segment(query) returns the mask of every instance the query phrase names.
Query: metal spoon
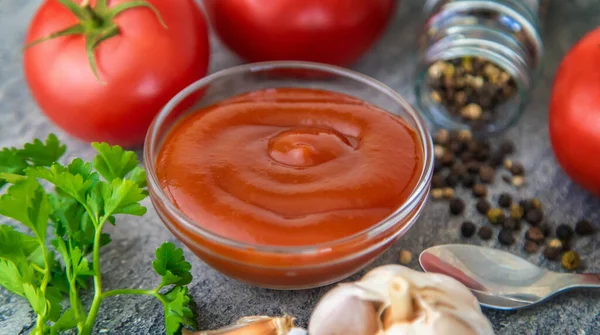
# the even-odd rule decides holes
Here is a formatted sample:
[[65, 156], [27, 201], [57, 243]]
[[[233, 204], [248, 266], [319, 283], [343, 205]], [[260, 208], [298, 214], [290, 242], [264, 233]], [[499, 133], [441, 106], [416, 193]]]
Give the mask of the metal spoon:
[[600, 288], [600, 274], [576, 274], [552, 272], [541, 268], [515, 255], [504, 251], [483, 247], [468, 245], [450, 244], [432, 247], [422, 252], [419, 258], [420, 264], [425, 271], [445, 274], [459, 281], [472, 290], [482, 306], [496, 309], [513, 310], [539, 303], [558, 293], [575, 288]]

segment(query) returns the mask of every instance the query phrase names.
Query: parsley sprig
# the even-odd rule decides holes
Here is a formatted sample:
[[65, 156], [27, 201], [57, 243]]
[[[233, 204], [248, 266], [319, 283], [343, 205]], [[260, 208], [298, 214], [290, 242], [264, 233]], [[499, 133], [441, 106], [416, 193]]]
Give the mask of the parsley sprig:
[[[37, 317], [34, 334], [55, 334], [75, 328], [82, 335], [91, 334], [102, 300], [111, 296], [128, 294], [154, 296], [164, 305], [166, 334], [180, 334], [184, 325], [194, 326], [194, 315], [189, 306], [191, 302], [187, 286], [192, 280], [190, 263], [185, 260], [182, 250], [171, 243], [164, 243], [156, 251], [156, 258], [152, 264], [155, 271], [161, 278], [160, 284], [153, 289], [129, 289], [103, 290], [100, 263], [100, 248], [111, 242], [110, 236], [102, 231], [106, 224], [115, 224], [117, 215], [143, 216], [147, 209], [139, 203], [147, 196], [145, 173], [135, 153], [104, 143], [92, 143], [97, 154], [91, 163], [77, 158], [65, 166], [57, 162], [66, 152], [66, 147], [52, 134], [43, 142], [37, 139], [21, 148], [5, 148], [0, 151], [0, 187], [11, 184], [0, 198], [0, 214], [21, 223], [23, 229], [16, 229], [11, 225], [0, 225], [0, 286], [28, 300]], [[82, 302], [80, 295], [92, 281], [95, 295], [88, 309]]]

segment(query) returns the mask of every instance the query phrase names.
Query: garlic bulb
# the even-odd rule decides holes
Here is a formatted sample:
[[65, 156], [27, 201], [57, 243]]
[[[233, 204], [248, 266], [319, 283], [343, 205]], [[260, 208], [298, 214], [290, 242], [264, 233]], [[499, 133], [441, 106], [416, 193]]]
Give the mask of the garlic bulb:
[[419, 272], [399, 265], [386, 265], [374, 269], [367, 273], [360, 281], [340, 284], [324, 296], [314, 310], [309, 323], [309, 335], [410, 335], [414, 334], [425, 335], [493, 335], [494, 333], [489, 320], [483, 315], [476, 299], [466, 287], [457, 281], [445, 275]]
[[294, 318], [289, 316], [278, 317], [258, 316], [250, 316], [248, 317], [244, 317], [233, 324], [216, 330], [193, 332], [184, 331], [184, 335], [306, 335], [305, 331], [299, 328], [294, 328]]

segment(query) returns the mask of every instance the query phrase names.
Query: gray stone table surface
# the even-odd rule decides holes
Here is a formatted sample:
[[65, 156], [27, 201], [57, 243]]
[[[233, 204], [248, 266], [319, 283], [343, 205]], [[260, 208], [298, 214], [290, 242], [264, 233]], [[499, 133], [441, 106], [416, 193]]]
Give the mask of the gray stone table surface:
[[[547, 128], [547, 109], [552, 79], [562, 56], [586, 32], [600, 25], [600, 0], [555, 0], [550, 3], [544, 34], [547, 53], [542, 77], [524, 116], [517, 125], [504, 135], [515, 140], [520, 150], [517, 156], [525, 165], [528, 172], [528, 187], [519, 192], [520, 196], [536, 196], [541, 200], [552, 223], [573, 222], [583, 216], [600, 223], [600, 201], [569, 181], [555, 162], [549, 143]], [[0, 146], [18, 145], [35, 137], [44, 137], [50, 132], [56, 132], [69, 146], [68, 156], [90, 158], [93, 154], [88, 145], [71, 139], [44, 118], [30, 96], [23, 76], [20, 49], [29, 20], [41, 1], [37, 0], [0, 0]], [[305, 326], [316, 301], [331, 287], [293, 292], [285, 292], [254, 288], [227, 278], [213, 270], [186, 250], [186, 256], [192, 261], [194, 280], [191, 285], [191, 293], [197, 302], [198, 322], [202, 329], [209, 329], [227, 324], [245, 315], [277, 315], [288, 313], [297, 317], [300, 325]], [[165, 240], [177, 242], [160, 221], [148, 201], [149, 213], [143, 218], [123, 219], [115, 229], [110, 229], [114, 241], [103, 250], [102, 264], [105, 288], [138, 287], [151, 287], [158, 281], [150, 269], [155, 248]], [[600, 334], [600, 292], [575, 291], [560, 296], [540, 306], [515, 312], [485, 311], [498, 334]], [[413, 102], [412, 84], [414, 75], [416, 35], [420, 25], [419, 16], [423, 1], [402, 1], [393, 23], [376, 46], [355, 65], [354, 69], [379, 79]], [[161, 306], [154, 299], [142, 297], [108, 298], [103, 304], [94, 333], [125, 334], [162, 334], [164, 330]], [[461, 241], [458, 230], [461, 218], [449, 218], [447, 204], [430, 202], [415, 227], [370, 267], [395, 262], [401, 248], [417, 253], [431, 245]], [[34, 324], [33, 315], [25, 301], [0, 288], [0, 334], [26, 334]], [[600, 272], [600, 242], [598, 237], [577, 240], [573, 247], [583, 255], [588, 271]], [[213, 72], [241, 62], [223, 48], [213, 36], [211, 68]], [[559, 269], [557, 264], [549, 264], [538, 255], [527, 256], [532, 261], [552, 269]], [[516, 243], [509, 251], [525, 256], [521, 243]], [[493, 189], [492, 198], [502, 191], [504, 186]], [[411, 267], [419, 270], [417, 262], [413, 260]], [[484, 244], [496, 245], [495, 241]]]

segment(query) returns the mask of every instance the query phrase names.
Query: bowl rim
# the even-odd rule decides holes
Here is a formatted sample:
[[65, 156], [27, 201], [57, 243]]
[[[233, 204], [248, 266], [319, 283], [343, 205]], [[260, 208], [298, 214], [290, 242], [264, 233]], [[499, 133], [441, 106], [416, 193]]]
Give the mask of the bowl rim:
[[[169, 100], [152, 122], [146, 135], [143, 151], [143, 159], [146, 170], [149, 192], [168, 209], [178, 222], [202, 237], [222, 245], [240, 249], [250, 249], [263, 252], [279, 254], [309, 254], [332, 251], [336, 245], [341, 245], [365, 238], [369, 239], [377, 236], [386, 231], [408, 215], [429, 193], [429, 188], [433, 172], [434, 158], [433, 151], [434, 147], [432, 138], [424, 120], [414, 107], [400, 95], [388, 86], [377, 80], [364, 74], [348, 69], [327, 64], [301, 61], [270, 61], [244, 64], [231, 67], [210, 74], [189, 85]], [[367, 229], [343, 238], [317, 244], [294, 246], [273, 246], [247, 243], [224, 237], [204, 228], [179, 210], [169, 199], [160, 185], [156, 172], [156, 156], [160, 144], [159, 133], [164, 121], [179, 103], [190, 95], [208, 85], [214, 81], [231, 75], [281, 69], [302, 70], [315, 70], [347, 78], [374, 88], [387, 96], [402, 107], [412, 120], [423, 149], [423, 164], [419, 178], [415, 188], [406, 201], [387, 217]], [[406, 224], [399, 229], [403, 230], [410, 228], [413, 224]]]

